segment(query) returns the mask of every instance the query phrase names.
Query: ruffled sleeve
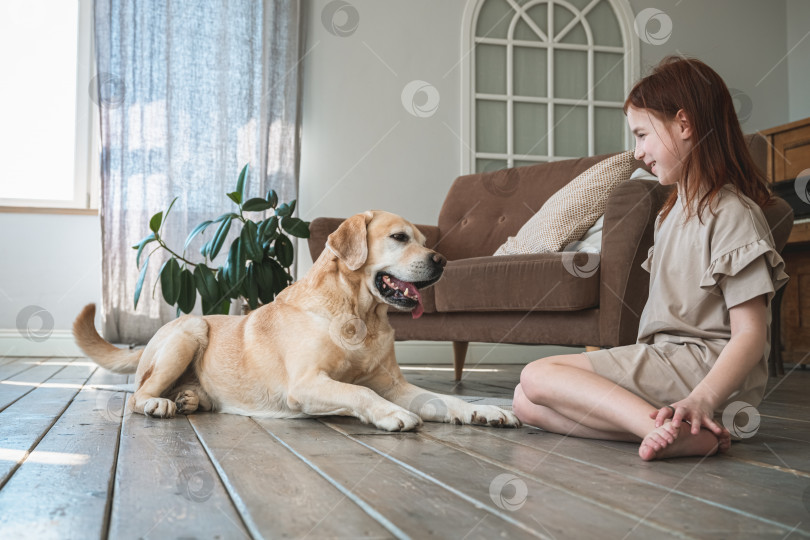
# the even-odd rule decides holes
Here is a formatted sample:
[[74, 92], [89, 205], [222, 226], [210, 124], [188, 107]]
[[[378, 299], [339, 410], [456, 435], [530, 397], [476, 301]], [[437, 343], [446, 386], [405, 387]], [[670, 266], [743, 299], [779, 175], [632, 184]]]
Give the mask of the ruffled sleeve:
[[648, 252], [648, 256], [646, 260], [642, 262], [641, 267], [649, 273], [651, 273], [651, 267], [653, 256], [654, 249], [654, 245], [649, 248]]
[[769, 301], [777, 291], [786, 284], [789, 278], [786, 273], [783, 259], [767, 239], [763, 238], [727, 252], [713, 260], [701, 278], [700, 287], [710, 293], [724, 296], [727, 308], [729, 308], [766, 293]]

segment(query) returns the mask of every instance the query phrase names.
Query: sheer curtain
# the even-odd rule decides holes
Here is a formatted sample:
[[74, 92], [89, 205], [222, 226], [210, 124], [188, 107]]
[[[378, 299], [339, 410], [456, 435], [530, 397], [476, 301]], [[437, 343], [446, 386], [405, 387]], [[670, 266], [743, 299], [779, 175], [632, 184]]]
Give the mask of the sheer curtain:
[[[235, 207], [225, 194], [234, 190], [238, 173], [247, 162], [250, 166], [248, 197], [262, 196], [272, 187], [285, 203], [297, 196], [300, 144], [300, 62], [304, 39], [298, 0], [161, 1], [96, 0], [94, 17], [97, 70], [95, 93], [101, 113], [101, 199], [103, 307], [102, 324], [105, 337], [112, 342], [143, 343], [161, 326], [176, 317], [176, 309], [163, 302], [159, 287], [152, 292], [165, 256], [159, 252], [152, 257], [137, 310], [132, 305], [138, 273], [133, 246], [149, 233], [149, 216], [166, 209], [173, 198], [178, 197], [162, 233], [173, 250], [181, 253], [187, 233], [202, 220], [213, 219]], [[198, 249], [214, 231], [213, 227], [188, 247], [188, 259], [203, 260]], [[231, 236], [238, 234], [238, 227], [232, 227]], [[199, 300], [194, 312], [200, 312]]]

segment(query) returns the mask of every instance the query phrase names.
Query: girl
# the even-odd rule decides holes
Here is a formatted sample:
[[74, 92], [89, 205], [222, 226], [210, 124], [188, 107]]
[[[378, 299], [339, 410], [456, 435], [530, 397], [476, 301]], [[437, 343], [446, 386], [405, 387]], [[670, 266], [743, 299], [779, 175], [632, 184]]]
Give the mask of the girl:
[[755, 406], [761, 402], [767, 378], [767, 358], [769, 351], [770, 298], [787, 280], [782, 259], [774, 248], [771, 232], [761, 210], [771, 199], [764, 180], [748, 153], [728, 89], [718, 74], [699, 60], [668, 57], [651, 74], [637, 83], [624, 104], [624, 111], [636, 142], [635, 157], [648, 165], [663, 185], [677, 185], [657, 218], [654, 245], [642, 266], [650, 273], [649, 298], [641, 316], [637, 344], [606, 350], [545, 358], [527, 365], [515, 390], [514, 411], [522, 422], [557, 433], [592, 438], [641, 442], [638, 455], [645, 460], [678, 456], [709, 455], [730, 448], [730, 433], [713, 419], [731, 402], [742, 401]]

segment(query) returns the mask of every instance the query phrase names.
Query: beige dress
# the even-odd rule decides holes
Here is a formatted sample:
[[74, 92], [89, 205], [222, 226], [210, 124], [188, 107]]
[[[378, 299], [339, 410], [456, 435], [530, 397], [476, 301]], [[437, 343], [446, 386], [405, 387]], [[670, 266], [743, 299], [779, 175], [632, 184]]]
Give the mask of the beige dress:
[[[684, 223], [684, 209], [680, 198], [660, 228], [656, 228], [654, 245], [642, 266], [650, 273], [649, 297], [641, 316], [637, 344], [586, 353], [595, 371], [659, 408], [686, 398], [709, 371], [732, 335], [728, 309], [763, 294], [768, 296], [768, 323], [770, 323], [770, 301], [776, 291], [787, 282], [783, 260], [775, 249], [769, 227], [760, 208], [745, 196], [738, 197], [736, 189], [728, 184], [718, 195], [713, 214], [706, 209], [700, 222], [696, 216]], [[737, 390], [716, 410], [720, 414], [728, 403], [741, 400], [756, 407], [762, 400], [767, 380], [767, 359], [770, 349], [770, 325], [760, 361]]]

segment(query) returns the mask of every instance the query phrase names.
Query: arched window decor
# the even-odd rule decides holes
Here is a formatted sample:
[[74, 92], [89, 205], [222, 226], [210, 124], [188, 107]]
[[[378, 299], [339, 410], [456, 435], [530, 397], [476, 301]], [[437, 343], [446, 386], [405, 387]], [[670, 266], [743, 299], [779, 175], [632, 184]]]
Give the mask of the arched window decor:
[[629, 144], [622, 107], [626, 95], [638, 75], [638, 39], [633, 29], [633, 16], [627, 0], [481, 0], [470, 4], [465, 15], [464, 37], [465, 57], [462, 81], [464, 99], [463, 130], [467, 143], [461, 165], [465, 172], [478, 172], [622, 150]]

